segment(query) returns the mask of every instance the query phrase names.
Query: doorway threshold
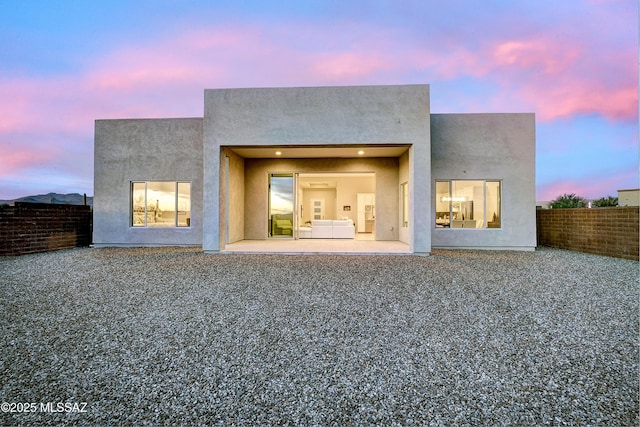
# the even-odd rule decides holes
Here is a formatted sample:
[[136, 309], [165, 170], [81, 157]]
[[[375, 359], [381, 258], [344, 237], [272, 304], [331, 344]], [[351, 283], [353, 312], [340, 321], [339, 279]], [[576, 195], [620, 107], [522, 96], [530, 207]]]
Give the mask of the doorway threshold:
[[236, 254], [285, 254], [298, 255], [302, 254], [309, 255], [329, 254], [348, 255], [411, 255], [412, 253], [409, 245], [399, 241], [373, 241], [349, 239], [270, 239], [268, 240], [244, 240], [229, 244], [219, 253]]

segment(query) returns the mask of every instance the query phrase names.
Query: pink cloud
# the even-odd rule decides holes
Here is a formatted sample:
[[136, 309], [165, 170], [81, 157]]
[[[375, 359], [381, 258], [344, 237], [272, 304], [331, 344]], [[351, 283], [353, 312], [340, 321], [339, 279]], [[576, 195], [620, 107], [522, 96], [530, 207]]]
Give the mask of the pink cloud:
[[103, 118], [136, 117], [193, 116], [202, 115], [202, 91], [204, 87], [220, 85], [222, 81], [232, 82], [233, 68], [240, 62], [236, 43], [244, 43], [259, 49], [263, 45], [253, 32], [239, 30], [207, 33], [199, 32], [188, 33], [182, 38], [174, 39], [149, 46], [135, 45], [108, 53], [88, 65], [83, 73], [76, 75], [55, 75], [47, 78], [33, 77], [0, 77], [0, 99], [11, 100], [0, 105], [0, 176], [8, 176], [20, 170], [63, 161], [60, 152], [83, 150], [80, 145], [91, 145], [94, 119]]
[[[540, 120], [549, 120], [579, 114], [597, 113], [614, 120], [634, 120], [638, 114], [637, 78], [634, 73], [628, 71], [634, 60], [632, 53], [608, 53], [609, 61], [602, 63], [602, 58], [591, 54], [588, 48], [580, 42], [560, 42], [549, 39], [540, 39], [534, 41], [510, 42], [497, 46], [495, 50], [496, 63], [500, 67], [497, 71], [503, 72], [510, 84], [511, 88], [519, 94], [523, 102], [533, 106]], [[607, 74], [616, 75], [615, 79], [609, 78]]]
[[[0, 96], [14, 101], [0, 108], [3, 120], [0, 124], [0, 133], [33, 127], [63, 129], [69, 132], [82, 131], [97, 117], [193, 114], [201, 110], [199, 93], [191, 102], [183, 100], [186, 92], [207, 87], [237, 86], [383, 83], [396, 82], [401, 75], [422, 75], [426, 84], [433, 80], [452, 80], [468, 77], [485, 81], [501, 89], [482, 103], [495, 111], [535, 111], [539, 120], [550, 120], [575, 114], [598, 113], [613, 119], [637, 118], [637, 76], [632, 72], [619, 72], [631, 68], [625, 65], [634, 59], [630, 53], [610, 53], [611, 60], [604, 64], [590, 54], [584, 42], [570, 39], [562, 41], [546, 36], [481, 42], [476, 49], [446, 44], [431, 43], [411, 48], [399, 47], [398, 34], [359, 28], [359, 32], [368, 35], [342, 49], [334, 48], [345, 44], [340, 31], [327, 35], [324, 27], [308, 25], [304, 28], [305, 38], [315, 45], [313, 49], [306, 49], [295, 40], [298, 26], [269, 32], [257, 27], [244, 26], [210, 29], [193, 29], [175, 37], [113, 50], [86, 66], [86, 73], [76, 76], [60, 76], [45, 80], [29, 79], [0, 81]], [[600, 77], [608, 74], [617, 75], [616, 79]]]
[[237, 80], [251, 76], [256, 80], [261, 80], [263, 75], [281, 74], [286, 75], [286, 71], [303, 53], [297, 52], [278, 39], [279, 35], [273, 33], [265, 34], [261, 28], [239, 25], [232, 28], [200, 29], [189, 30], [172, 39], [156, 40], [150, 45], [138, 45], [116, 50], [107, 54], [94, 64], [87, 76], [88, 84], [95, 90], [112, 89], [143, 92], [151, 89], [161, 91], [167, 87], [183, 86], [198, 83], [201, 88], [215, 87], [227, 85], [238, 85]]
[[18, 148], [13, 145], [5, 144], [0, 146], [0, 176], [6, 176], [14, 173], [19, 170], [50, 162], [55, 159], [57, 150], [51, 147], [47, 148], [42, 147], [36, 150], [25, 147]]
[[560, 179], [544, 184], [538, 185], [537, 190], [536, 199], [540, 201], [550, 201], [564, 194], [573, 194], [590, 199], [597, 199], [602, 197], [611, 196], [617, 197], [617, 190], [633, 188], [638, 188], [638, 182], [637, 169], [631, 169], [609, 174], [593, 174], [592, 176], [570, 179]]
[[[0, 152], [36, 153], [52, 137], [68, 136], [76, 144], [90, 144], [94, 119], [100, 118], [137, 117], [192, 116], [202, 115], [202, 92], [203, 88], [249, 86], [398, 83], [410, 78], [412, 83], [470, 78], [500, 89], [487, 98], [479, 100], [471, 96], [457, 102], [471, 111], [535, 111], [539, 120], [551, 120], [579, 114], [597, 113], [614, 120], [637, 120], [637, 53], [611, 48], [606, 54], [607, 61], [602, 61], [602, 55], [592, 55], [593, 42], [569, 36], [560, 40], [549, 35], [534, 35], [514, 39], [482, 38], [472, 45], [440, 43], [436, 40], [405, 44], [400, 31], [393, 32], [362, 26], [356, 28], [357, 37], [352, 41], [345, 38], [353, 28], [338, 28], [328, 34], [324, 25], [299, 24], [270, 30], [246, 25], [230, 25], [226, 27], [190, 29], [179, 35], [113, 49], [85, 65], [84, 72], [77, 75], [60, 75], [47, 78], [0, 78], [0, 98], [12, 100], [0, 104]], [[11, 163], [18, 165], [28, 165], [29, 155], [15, 154]], [[21, 150], [15, 150], [15, 135], [31, 135], [30, 140], [21, 141]], [[600, 53], [607, 46], [595, 44]], [[41, 162], [33, 155], [34, 163]]]
[[538, 119], [546, 121], [558, 118], [569, 117], [576, 114], [600, 114], [612, 120], [633, 120], [638, 118], [638, 101], [637, 90], [631, 87], [609, 87], [601, 83], [576, 81], [572, 82], [567, 81], [565, 86], [556, 85], [548, 87], [543, 93], [541, 88], [531, 87], [523, 88], [520, 92], [524, 99], [527, 99], [538, 113]]
[[382, 70], [387, 70], [391, 68], [389, 60], [380, 55], [369, 53], [340, 52], [331, 54], [321, 54], [314, 57], [310, 69], [311, 75], [318, 80], [340, 80], [366, 77]]
[[493, 47], [492, 57], [495, 64], [499, 67], [505, 66], [523, 69], [538, 70], [544, 73], [553, 74], [561, 72], [567, 69], [570, 65], [579, 55], [579, 51], [577, 47], [573, 46], [563, 46], [557, 41], [553, 43], [548, 40], [540, 39], [534, 39], [530, 40], [513, 40], [502, 42]]

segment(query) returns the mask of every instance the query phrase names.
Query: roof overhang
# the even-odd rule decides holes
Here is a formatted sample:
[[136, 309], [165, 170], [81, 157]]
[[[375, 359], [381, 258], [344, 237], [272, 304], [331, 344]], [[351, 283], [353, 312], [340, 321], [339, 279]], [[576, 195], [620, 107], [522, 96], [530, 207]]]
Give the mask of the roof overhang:
[[386, 157], [400, 157], [409, 149], [410, 145], [406, 144], [364, 145], [350, 145], [311, 145], [297, 146], [293, 145], [285, 146], [230, 146], [226, 147], [240, 156], [244, 158], [339, 158]]

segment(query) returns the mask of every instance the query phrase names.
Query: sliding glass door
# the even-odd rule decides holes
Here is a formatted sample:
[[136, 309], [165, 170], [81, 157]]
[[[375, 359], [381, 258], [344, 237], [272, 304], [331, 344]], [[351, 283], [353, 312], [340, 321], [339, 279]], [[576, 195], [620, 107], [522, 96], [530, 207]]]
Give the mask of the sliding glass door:
[[269, 209], [268, 223], [269, 237], [278, 238], [294, 238], [296, 233], [296, 217], [295, 213], [296, 199], [295, 173], [274, 173], [269, 175]]

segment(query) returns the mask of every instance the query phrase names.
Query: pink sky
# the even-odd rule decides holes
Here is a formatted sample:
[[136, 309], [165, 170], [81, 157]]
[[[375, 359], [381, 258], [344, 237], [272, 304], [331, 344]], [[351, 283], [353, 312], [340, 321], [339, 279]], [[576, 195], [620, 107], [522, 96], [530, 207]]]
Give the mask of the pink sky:
[[[37, 13], [18, 2], [0, 4], [0, 33], [8, 45], [0, 50], [0, 173], [0, 200], [53, 191], [93, 194], [93, 127], [95, 119], [133, 117], [179, 117], [202, 116], [204, 88], [431, 83], [431, 112], [535, 112], [537, 121], [537, 199], [546, 201], [566, 192], [593, 198], [615, 195], [617, 189], [638, 188], [638, 85], [637, 2], [631, 0], [575, 1], [546, 6], [533, 2], [487, 2], [481, 10], [469, 9], [474, 2], [375, 2], [347, 2], [345, 8], [330, 2], [310, 2], [306, 5], [280, 2], [241, 7], [231, 3], [187, 2], [182, 9], [174, 2], [158, 2], [155, 16], [149, 18], [141, 4], [125, 2], [97, 3], [95, 10], [68, 1], [64, 10], [45, 3]], [[124, 17], [116, 6], [128, 12]]]

